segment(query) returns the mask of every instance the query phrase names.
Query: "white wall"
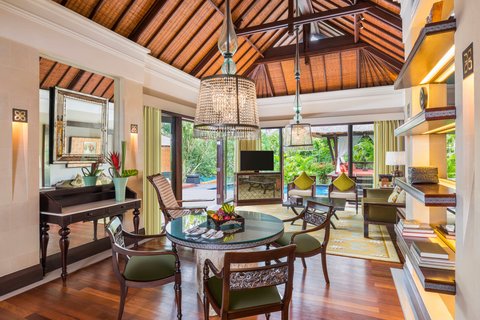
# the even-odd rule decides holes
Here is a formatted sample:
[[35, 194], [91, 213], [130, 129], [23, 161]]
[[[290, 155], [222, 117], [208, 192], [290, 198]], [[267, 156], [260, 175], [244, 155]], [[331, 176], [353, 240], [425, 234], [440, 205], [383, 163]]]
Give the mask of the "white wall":
[[[456, 270], [457, 293], [456, 298], [456, 319], [480, 319], [480, 304], [478, 303], [480, 295], [480, 278], [479, 274], [480, 258], [480, 207], [479, 203], [480, 199], [480, 176], [475, 172], [480, 172], [480, 119], [480, 35], [478, 31], [480, 27], [478, 16], [480, 12], [480, 2], [476, 0], [455, 0], [455, 13], [457, 20], [457, 29], [455, 37], [456, 54], [455, 58], [456, 68], [456, 101], [457, 113], [456, 148], [457, 170], [457, 209], [456, 220], [457, 232], [456, 259], [457, 263]], [[463, 78], [462, 53], [472, 41], [474, 45], [474, 51], [475, 73], [464, 80]]]
[[[39, 214], [38, 210], [39, 198], [38, 188], [39, 166], [39, 139], [38, 130], [39, 98], [38, 81], [39, 77], [38, 52], [34, 49], [5, 39], [0, 37], [0, 168], [2, 168], [2, 180], [0, 191], [0, 276], [35, 265], [39, 263]], [[12, 108], [28, 109], [29, 124], [12, 124]]]

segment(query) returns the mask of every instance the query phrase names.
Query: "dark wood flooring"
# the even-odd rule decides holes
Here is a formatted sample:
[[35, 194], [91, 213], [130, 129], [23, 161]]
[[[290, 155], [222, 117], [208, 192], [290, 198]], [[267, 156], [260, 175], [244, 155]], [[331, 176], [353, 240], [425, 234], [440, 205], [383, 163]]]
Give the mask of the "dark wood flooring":
[[[403, 319], [403, 315], [389, 268], [400, 268], [398, 264], [328, 255], [327, 259], [331, 283], [329, 287], [325, 285], [321, 269], [320, 257], [307, 258], [308, 270], [303, 270], [300, 260], [295, 263], [294, 293], [290, 310], [290, 319], [340, 319], [344, 320], [353, 319]], [[32, 320], [49, 319], [115, 319], [119, 300], [119, 286], [114, 276], [110, 258], [96, 264], [70, 274], [65, 287], [59, 279], [6, 300], [0, 302], [0, 319], [28, 319]], [[125, 311], [124, 319], [175, 319], [176, 311], [174, 301], [173, 283], [163, 287], [152, 289], [129, 289]], [[202, 319], [202, 305], [196, 294], [194, 255], [191, 250], [179, 248], [182, 263], [183, 319]], [[146, 246], [154, 248], [163, 247], [162, 243], [151, 241]], [[272, 314], [271, 319], [279, 319], [279, 314]], [[257, 319], [266, 319], [263, 315]]]

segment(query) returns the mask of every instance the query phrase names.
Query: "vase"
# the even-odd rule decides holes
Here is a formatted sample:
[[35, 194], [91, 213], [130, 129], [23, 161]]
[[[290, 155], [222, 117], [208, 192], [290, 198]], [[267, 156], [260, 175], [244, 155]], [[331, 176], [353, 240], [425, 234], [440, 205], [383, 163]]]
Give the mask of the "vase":
[[97, 181], [97, 176], [84, 176], [83, 179], [84, 180], [84, 184], [86, 187], [89, 186], [95, 186]]
[[117, 202], [121, 202], [125, 201], [126, 185], [127, 185], [128, 177], [121, 177], [119, 178], [113, 178], [113, 181], [115, 189], [115, 199]]

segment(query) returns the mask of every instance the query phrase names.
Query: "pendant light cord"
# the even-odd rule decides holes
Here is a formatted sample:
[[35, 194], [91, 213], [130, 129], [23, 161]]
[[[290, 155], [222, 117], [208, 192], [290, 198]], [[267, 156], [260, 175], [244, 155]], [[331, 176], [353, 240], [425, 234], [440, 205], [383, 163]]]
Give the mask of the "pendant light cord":
[[[296, 81], [295, 107], [295, 111], [296, 115], [295, 119], [297, 124], [300, 122], [300, 76], [301, 75], [300, 70], [300, 65], [299, 58], [300, 54], [299, 49], [299, 25], [296, 25], [295, 28], [296, 43], [295, 64], [295, 74], [294, 74]], [[299, 4], [298, 0], [296, 0], [296, 17], [299, 17]]]

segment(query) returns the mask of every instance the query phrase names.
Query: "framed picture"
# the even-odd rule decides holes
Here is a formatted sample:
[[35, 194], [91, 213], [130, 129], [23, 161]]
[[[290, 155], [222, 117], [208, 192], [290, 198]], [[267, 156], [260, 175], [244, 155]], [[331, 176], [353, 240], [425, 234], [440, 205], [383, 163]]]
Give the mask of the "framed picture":
[[102, 152], [102, 138], [78, 137], [70, 137], [70, 154], [74, 155], [87, 156], [100, 156]]

